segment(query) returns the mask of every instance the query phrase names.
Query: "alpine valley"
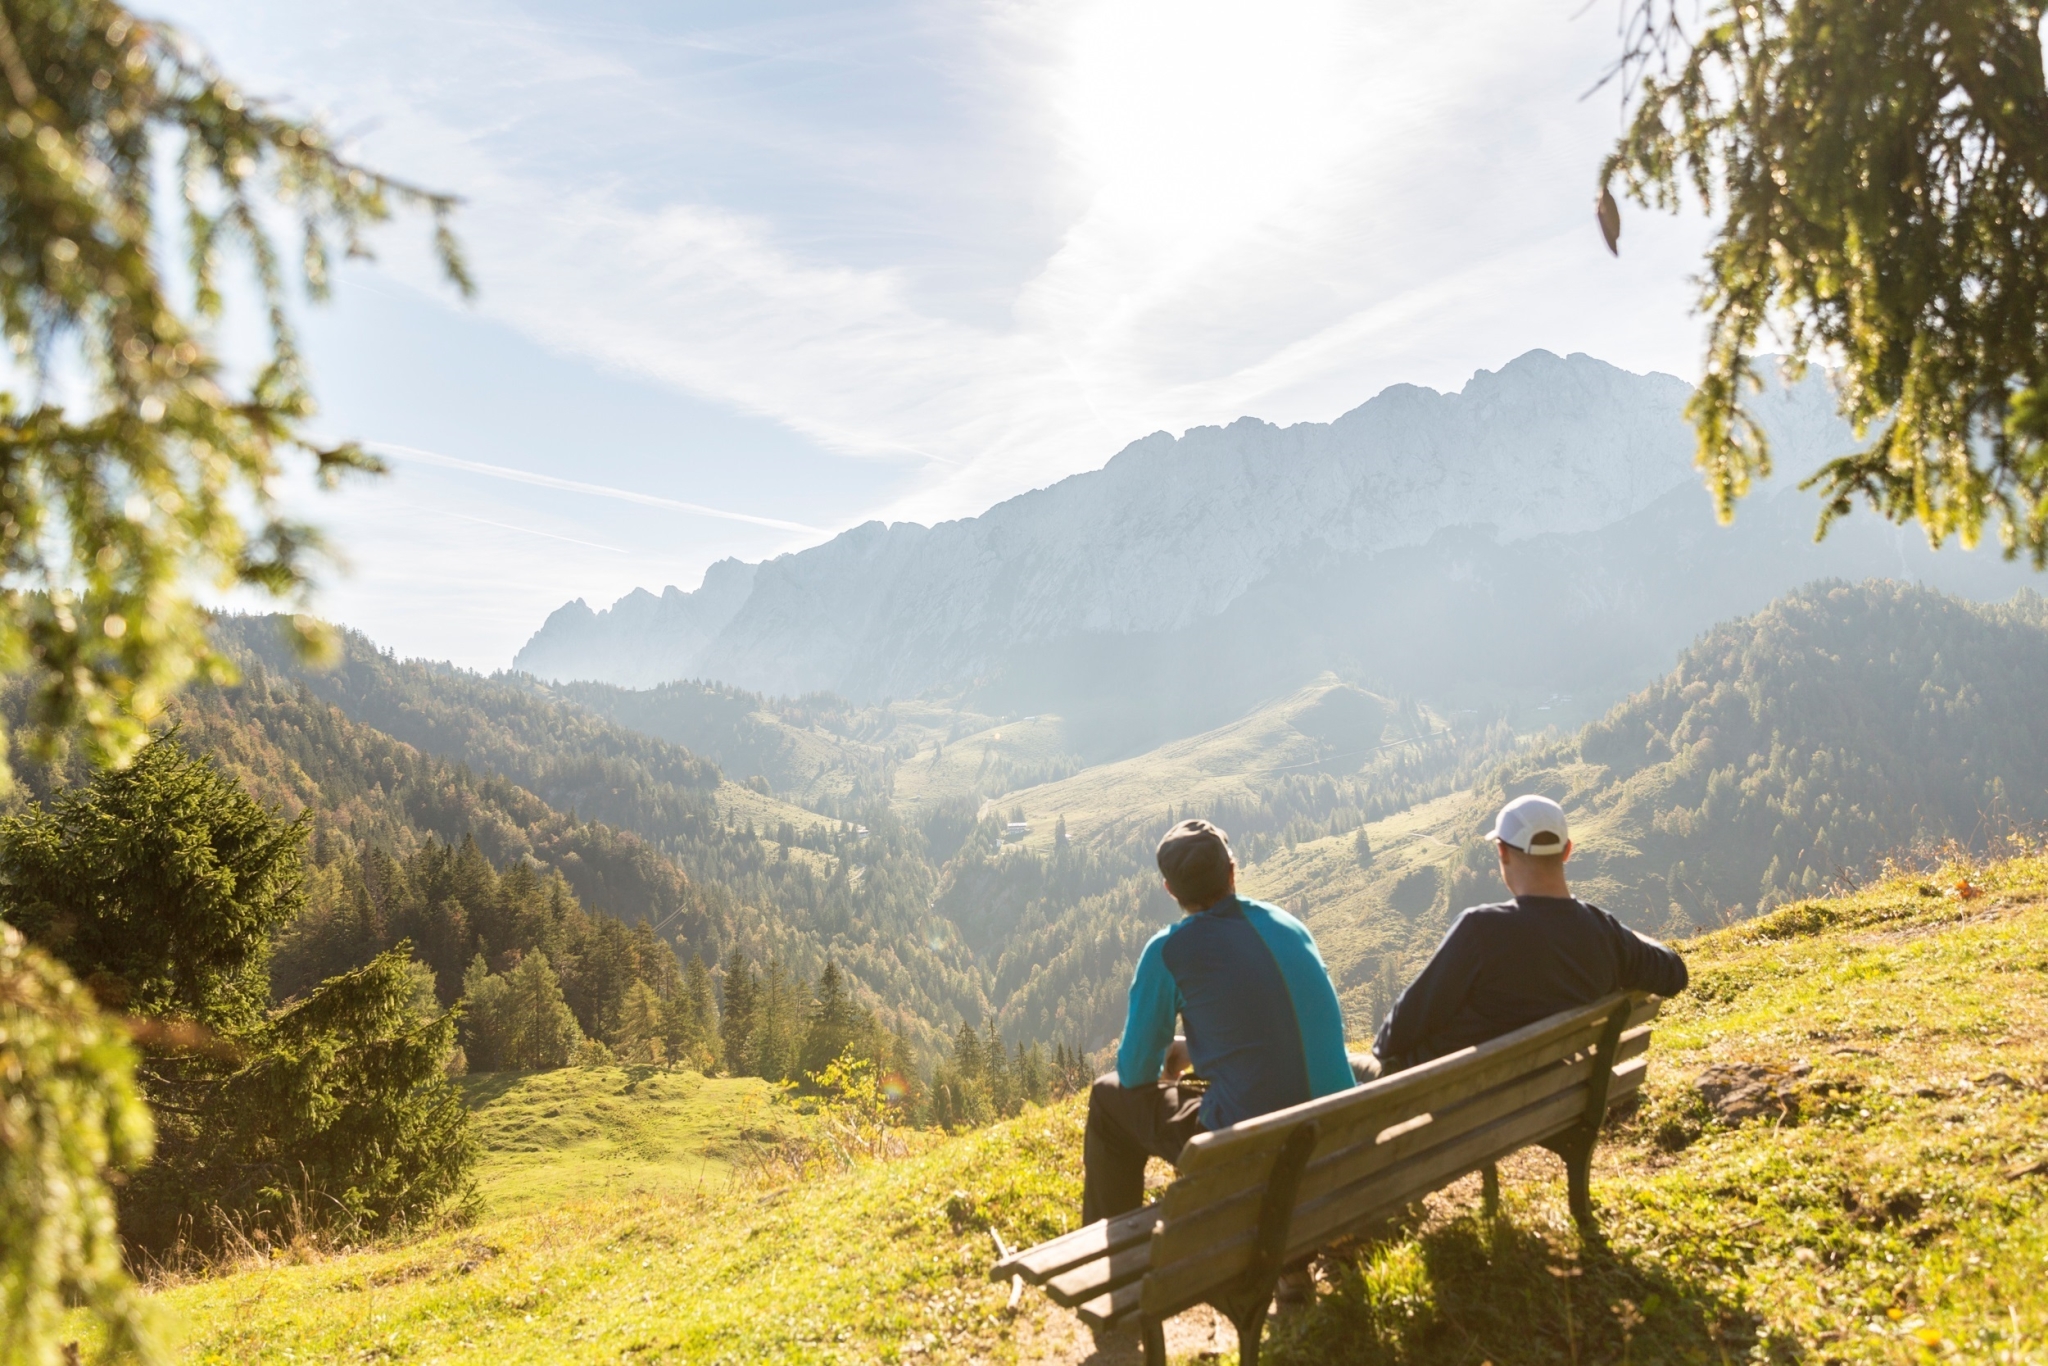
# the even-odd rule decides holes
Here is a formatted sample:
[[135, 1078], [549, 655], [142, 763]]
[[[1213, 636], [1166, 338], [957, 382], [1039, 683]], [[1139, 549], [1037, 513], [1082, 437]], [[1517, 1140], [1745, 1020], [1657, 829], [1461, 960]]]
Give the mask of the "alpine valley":
[[[1718, 527], [1692, 472], [1681, 382], [1536, 351], [1450, 395], [1397, 386], [1329, 425], [1236, 424], [1137, 441], [1103, 467], [941, 527], [870, 524], [765, 565], [716, 564], [696, 591], [637, 592], [599, 613], [576, 601], [555, 612], [508, 672], [489, 677], [389, 655], [350, 633], [336, 667], [303, 667], [270, 618], [224, 618], [219, 632], [245, 677], [180, 702], [181, 733], [267, 801], [316, 820], [314, 919], [335, 924], [342, 901], [377, 902], [372, 862], [473, 847], [479, 867], [555, 879], [591, 914], [650, 929], [719, 983], [763, 964], [799, 1004], [827, 971], [919, 1067], [941, 1058], [964, 1026], [1085, 1055], [1113, 1039], [1137, 948], [1174, 913], [1150, 868], [1150, 846], [1170, 818], [1206, 814], [1232, 834], [1250, 890], [1302, 914], [1316, 934], [1361, 1037], [1463, 906], [1496, 895], [1480, 831], [1503, 795], [1539, 789], [1565, 799], [1581, 823], [1581, 886], [1631, 924], [1680, 935], [1835, 885], [1891, 851], [2048, 820], [2048, 768], [2036, 686], [2048, 662], [2048, 617], [2025, 569], [1852, 516], [1815, 544], [1813, 500], [1794, 481], [1851, 441], [1819, 376], [1758, 398], [1782, 475]], [[352, 939], [361, 957], [388, 945], [393, 929]]]

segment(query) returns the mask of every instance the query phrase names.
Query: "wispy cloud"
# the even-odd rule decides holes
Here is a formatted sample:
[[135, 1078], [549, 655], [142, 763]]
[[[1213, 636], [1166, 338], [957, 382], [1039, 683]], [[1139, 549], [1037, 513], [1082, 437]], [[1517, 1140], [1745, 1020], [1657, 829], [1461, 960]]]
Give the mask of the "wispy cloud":
[[[820, 530], [800, 523], [707, 506], [652, 494], [461, 458], [388, 442], [366, 441], [361, 444], [397, 459], [476, 474], [512, 482], [677, 511], [687, 514], [781, 530], [815, 534]], [[599, 544], [599, 549], [613, 549]]]
[[[937, 173], [958, 151], [917, 125], [866, 130], [892, 147], [857, 149], [820, 119], [745, 92], [726, 101], [580, 52], [599, 37], [577, 29], [466, 39], [497, 46], [476, 110], [536, 97], [550, 114], [599, 86], [625, 110], [659, 111], [685, 132], [669, 153], [690, 166], [725, 160], [690, 132], [716, 103], [723, 138], [772, 148], [767, 160], [819, 173], [827, 148], [861, 156], [873, 179], [863, 191], [732, 174], [720, 198], [587, 171], [566, 186], [527, 150], [510, 158], [443, 93], [398, 118], [409, 163], [424, 160], [467, 189], [486, 310], [552, 345], [774, 418], [851, 457], [913, 458], [929, 465], [923, 485], [891, 513], [951, 516], [1099, 462], [1132, 437], [1255, 413], [1278, 420], [1331, 416], [1397, 379], [1452, 384], [1533, 344], [1601, 350], [1624, 363], [1690, 368], [1691, 334], [1677, 258], [1636, 222], [1624, 264], [1598, 251], [1585, 204], [1612, 109], [1577, 99], [1613, 41], [1601, 25], [1506, 0], [1461, 9], [1369, 7], [1319, 0], [1281, 7], [1130, 0], [983, 9], [979, 46], [962, 37], [932, 58], [1015, 125], [986, 131], [985, 141], [1059, 211], [1033, 227], [991, 228], [977, 213], [985, 176], [948, 198], [941, 186], [904, 187], [902, 176]], [[767, 22], [717, 37], [767, 85], [832, 60], [831, 46]], [[849, 202], [852, 221], [914, 202], [930, 216], [880, 236], [818, 224], [815, 202]], [[1577, 235], [1537, 271], [1500, 271], [1569, 229]], [[1007, 262], [951, 285], [955, 257], [973, 251]], [[1641, 326], [1646, 259], [1659, 281], [1660, 328]], [[879, 62], [856, 33], [845, 36], [844, 66]]]

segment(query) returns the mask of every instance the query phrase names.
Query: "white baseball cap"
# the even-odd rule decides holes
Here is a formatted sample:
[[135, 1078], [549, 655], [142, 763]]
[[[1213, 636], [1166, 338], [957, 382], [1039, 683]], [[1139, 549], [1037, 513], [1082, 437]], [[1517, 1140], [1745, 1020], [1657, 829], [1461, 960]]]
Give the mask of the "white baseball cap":
[[1562, 853], [1570, 838], [1565, 813], [1558, 803], [1541, 795], [1530, 794], [1515, 799], [1502, 808], [1487, 838], [1529, 854], [1549, 855]]

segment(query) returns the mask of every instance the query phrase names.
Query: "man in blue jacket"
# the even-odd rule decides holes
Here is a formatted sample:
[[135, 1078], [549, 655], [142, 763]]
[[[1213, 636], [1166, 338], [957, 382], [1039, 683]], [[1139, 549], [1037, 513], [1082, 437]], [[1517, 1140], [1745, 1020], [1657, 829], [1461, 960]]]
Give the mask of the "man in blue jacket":
[[1529, 794], [1506, 804], [1488, 837], [1496, 844], [1502, 877], [1514, 900], [1464, 909], [1420, 975], [1401, 994], [1377, 1035], [1374, 1048], [1382, 1072], [1400, 1070], [1490, 1039], [1618, 990], [1641, 990], [1669, 997], [1688, 984], [1686, 965], [1674, 951], [1625, 927], [1608, 912], [1572, 897], [1564, 870], [1573, 848], [1563, 808], [1549, 798]]
[[[1339, 1001], [1309, 931], [1283, 909], [1236, 895], [1236, 867], [1223, 832], [1204, 820], [1177, 823], [1160, 842], [1156, 858], [1167, 889], [1184, 912], [1181, 920], [1154, 936], [1142, 952], [1130, 990], [1127, 1017], [1115, 1070], [1093, 1083], [1084, 1143], [1083, 1222], [1119, 1215], [1143, 1204], [1143, 1170], [1149, 1155], [1174, 1163], [1192, 1136], [1354, 1086]], [[1177, 1084], [1190, 1065], [1208, 1085], [1198, 1096]], [[1185, 1024], [1185, 1043], [1175, 1039], [1177, 1018]]]

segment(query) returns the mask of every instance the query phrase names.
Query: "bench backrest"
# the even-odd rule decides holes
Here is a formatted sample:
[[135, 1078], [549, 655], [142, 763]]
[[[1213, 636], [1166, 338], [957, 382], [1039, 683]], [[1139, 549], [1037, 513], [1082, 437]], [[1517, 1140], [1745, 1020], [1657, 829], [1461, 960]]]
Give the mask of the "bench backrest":
[[1296, 1192], [1284, 1259], [1298, 1258], [1354, 1226], [1381, 1219], [1454, 1179], [1531, 1143], [1546, 1140], [1582, 1122], [1605, 1090], [1601, 1108], [1640, 1085], [1655, 1001], [1637, 994], [1620, 993], [1372, 1083], [1195, 1137], [1183, 1149], [1177, 1178], [1162, 1198], [1141, 1295], [1141, 1310], [1154, 1321], [1187, 1308], [1251, 1268], [1267, 1181], [1282, 1150], [1304, 1123], [1315, 1123], [1314, 1140]]

